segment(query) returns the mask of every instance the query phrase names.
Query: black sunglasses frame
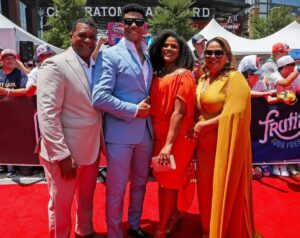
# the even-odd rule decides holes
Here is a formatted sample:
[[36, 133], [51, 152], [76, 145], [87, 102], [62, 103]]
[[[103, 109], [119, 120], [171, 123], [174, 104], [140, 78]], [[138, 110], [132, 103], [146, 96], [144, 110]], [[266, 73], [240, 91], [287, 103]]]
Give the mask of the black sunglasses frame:
[[142, 19], [130, 18], [125, 18], [124, 17], [123, 22], [126, 26], [130, 26], [134, 23], [137, 25], [135, 26], [142, 27], [143, 27], [145, 23], [146, 22]]
[[226, 53], [222, 50], [205, 50], [204, 55], [205, 53], [205, 57], [209, 58], [213, 56], [214, 54], [216, 58], [222, 58], [225, 54]]

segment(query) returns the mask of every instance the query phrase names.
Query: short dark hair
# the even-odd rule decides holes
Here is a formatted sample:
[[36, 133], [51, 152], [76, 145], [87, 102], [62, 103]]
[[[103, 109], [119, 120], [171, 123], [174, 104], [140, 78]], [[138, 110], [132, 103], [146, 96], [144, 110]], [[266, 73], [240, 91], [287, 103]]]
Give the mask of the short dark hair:
[[77, 25], [78, 23], [82, 23], [90, 26], [95, 28], [96, 30], [97, 28], [97, 27], [93, 20], [91, 19], [85, 18], [82, 18], [78, 19], [74, 21], [72, 26], [71, 33], [75, 32], [76, 30]]
[[125, 14], [131, 12], [137, 12], [141, 14], [142, 14], [144, 19], [146, 18], [146, 14], [145, 11], [142, 6], [132, 3], [134, 4], [129, 4], [125, 5], [122, 9], [122, 18], [124, 18]]
[[172, 37], [176, 39], [178, 43], [180, 48], [179, 51], [179, 55], [177, 60], [177, 64], [179, 68], [183, 68], [191, 70], [193, 70], [194, 64], [194, 59], [190, 49], [186, 42], [183, 38], [173, 31], [171, 30], [163, 30], [157, 37], [150, 46], [149, 52], [151, 61], [153, 68], [155, 71], [159, 71], [163, 69], [164, 65], [164, 61], [161, 54], [161, 48], [163, 47], [164, 43], [168, 37]]

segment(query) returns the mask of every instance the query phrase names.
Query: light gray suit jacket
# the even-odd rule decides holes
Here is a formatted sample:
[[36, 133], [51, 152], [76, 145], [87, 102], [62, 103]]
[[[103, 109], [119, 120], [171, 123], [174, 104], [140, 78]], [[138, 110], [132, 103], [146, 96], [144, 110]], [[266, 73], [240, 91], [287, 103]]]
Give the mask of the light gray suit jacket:
[[40, 156], [44, 159], [50, 161], [56, 161], [68, 157], [70, 154], [78, 165], [86, 165], [94, 163], [100, 154], [100, 142], [103, 147], [102, 120], [102, 114], [94, 108], [91, 102], [91, 89], [85, 73], [73, 49], [69, 48], [66, 52], [50, 58], [44, 62], [38, 71], [37, 88], [37, 103], [39, 124], [42, 138], [40, 148]]

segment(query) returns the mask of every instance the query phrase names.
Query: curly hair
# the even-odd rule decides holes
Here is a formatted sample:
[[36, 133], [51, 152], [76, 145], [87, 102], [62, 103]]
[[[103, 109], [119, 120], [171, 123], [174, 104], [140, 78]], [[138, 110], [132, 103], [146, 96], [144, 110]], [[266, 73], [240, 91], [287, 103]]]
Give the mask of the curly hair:
[[157, 37], [150, 46], [149, 52], [151, 61], [154, 71], [161, 71], [164, 67], [164, 61], [161, 53], [161, 49], [163, 46], [168, 37], [172, 37], [176, 39], [179, 45], [179, 55], [177, 60], [177, 64], [178, 68], [183, 68], [191, 70], [193, 70], [194, 65], [194, 61], [193, 56], [189, 47], [183, 38], [173, 31], [171, 30], [163, 30]]

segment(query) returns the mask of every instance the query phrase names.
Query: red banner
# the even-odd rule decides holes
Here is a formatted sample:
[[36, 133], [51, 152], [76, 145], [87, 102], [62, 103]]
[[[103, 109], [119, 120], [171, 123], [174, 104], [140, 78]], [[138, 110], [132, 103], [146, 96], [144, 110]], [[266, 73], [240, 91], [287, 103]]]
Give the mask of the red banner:
[[34, 152], [36, 144], [36, 134], [35, 132], [37, 127], [34, 119], [35, 111], [35, 102], [34, 98], [20, 97], [6, 97], [0, 99], [0, 134], [1, 132], [0, 141], [0, 164], [35, 165], [39, 164], [38, 157]]

